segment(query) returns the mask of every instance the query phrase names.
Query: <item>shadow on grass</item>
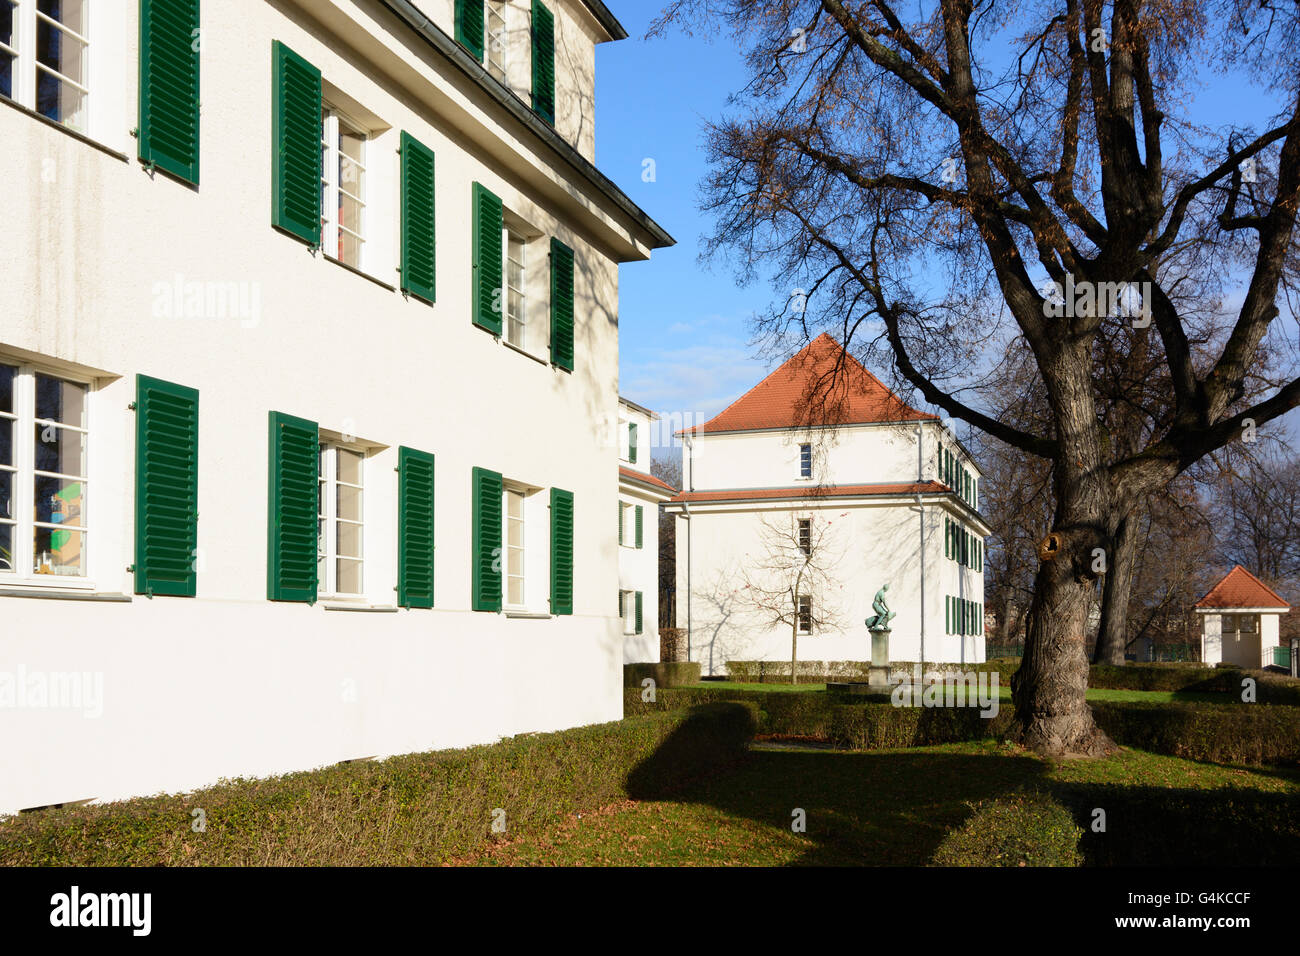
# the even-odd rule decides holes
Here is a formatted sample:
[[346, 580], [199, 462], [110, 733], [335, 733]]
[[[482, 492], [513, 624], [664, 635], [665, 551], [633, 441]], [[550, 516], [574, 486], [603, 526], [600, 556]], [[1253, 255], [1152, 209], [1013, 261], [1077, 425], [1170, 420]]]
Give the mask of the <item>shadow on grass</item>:
[[[788, 839], [796, 810], [805, 811], [804, 848], [794, 865], [926, 865], [945, 836], [972, 816], [972, 804], [1026, 790], [1043, 790], [1067, 807], [1084, 832], [1080, 845], [1087, 865], [1255, 865], [1292, 863], [1300, 857], [1300, 796], [1245, 789], [1189, 789], [1115, 783], [1067, 782], [1052, 779], [1050, 763], [985, 743], [982, 752], [889, 750], [858, 752], [752, 751], [736, 768], [723, 770], [670, 792], [656, 785], [691, 731], [687, 723], [654, 754], [629, 775], [628, 790], [632, 798], [710, 807], [730, 817], [772, 827], [772, 838]], [[1094, 809], [1105, 810], [1106, 832], [1093, 832]]]

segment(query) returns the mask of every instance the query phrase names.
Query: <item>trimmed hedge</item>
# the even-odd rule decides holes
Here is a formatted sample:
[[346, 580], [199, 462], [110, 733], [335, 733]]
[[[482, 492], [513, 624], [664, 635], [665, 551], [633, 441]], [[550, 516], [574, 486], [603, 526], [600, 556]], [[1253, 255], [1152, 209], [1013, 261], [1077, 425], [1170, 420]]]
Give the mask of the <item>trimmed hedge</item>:
[[1300, 708], [1280, 706], [1173, 703], [1158, 704], [1105, 702], [1091, 705], [1097, 723], [1116, 743], [1152, 752], [1208, 762], [1260, 765], [1294, 764], [1300, 761]]
[[700, 662], [654, 662], [625, 664], [623, 687], [628, 688], [640, 688], [645, 677], [653, 679], [658, 687], [669, 687], [700, 682]]
[[1048, 794], [1033, 790], [970, 804], [975, 813], [961, 826], [949, 832], [934, 853], [931, 865], [964, 867], [1005, 866], [1049, 866], [1074, 867], [1083, 865], [1084, 856], [1080, 849], [1080, 841], [1084, 832], [1076, 823], [1070, 811]]
[[[141, 865], [426, 865], [442, 863], [479, 850], [498, 838], [491, 833], [494, 809], [503, 807], [509, 837], [538, 833], [572, 812], [593, 809], [624, 798], [661, 796], [741, 760], [755, 726], [751, 709], [733, 704], [717, 704], [553, 733], [517, 737], [493, 745], [400, 756], [377, 762], [351, 763], [268, 779], [227, 781], [194, 793], [38, 812], [0, 820], [0, 865], [136, 866]], [[205, 832], [192, 831], [193, 809], [204, 811]]]

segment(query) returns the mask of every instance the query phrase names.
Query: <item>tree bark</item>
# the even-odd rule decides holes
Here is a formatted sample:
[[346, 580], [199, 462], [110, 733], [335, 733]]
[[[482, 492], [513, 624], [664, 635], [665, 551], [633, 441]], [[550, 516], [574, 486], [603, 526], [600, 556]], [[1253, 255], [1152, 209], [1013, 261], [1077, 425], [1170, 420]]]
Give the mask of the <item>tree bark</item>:
[[1103, 586], [1100, 628], [1092, 663], [1123, 665], [1127, 641], [1127, 616], [1134, 575], [1137, 538], [1138, 514], [1132, 513], [1121, 519], [1116, 529]]

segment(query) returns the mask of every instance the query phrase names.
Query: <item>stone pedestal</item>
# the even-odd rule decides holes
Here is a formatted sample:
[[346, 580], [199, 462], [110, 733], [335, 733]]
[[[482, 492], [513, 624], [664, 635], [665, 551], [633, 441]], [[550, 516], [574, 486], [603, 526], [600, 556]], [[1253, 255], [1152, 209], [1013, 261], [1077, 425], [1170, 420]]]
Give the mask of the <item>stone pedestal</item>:
[[871, 631], [872, 650], [871, 655], [871, 665], [869, 671], [869, 684], [875, 687], [888, 686], [890, 669], [889, 645], [891, 630], [887, 628], [882, 630], [875, 630]]

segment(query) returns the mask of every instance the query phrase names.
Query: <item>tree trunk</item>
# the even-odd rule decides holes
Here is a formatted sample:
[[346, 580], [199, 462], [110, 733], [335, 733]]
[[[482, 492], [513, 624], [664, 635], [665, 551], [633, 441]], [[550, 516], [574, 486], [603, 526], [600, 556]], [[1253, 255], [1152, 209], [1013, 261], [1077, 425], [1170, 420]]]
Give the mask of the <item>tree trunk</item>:
[[1022, 744], [1036, 752], [1051, 756], [1075, 755], [1100, 756], [1114, 751], [1114, 744], [1095, 724], [1085, 697], [1089, 677], [1086, 633], [1087, 613], [1094, 586], [1087, 573], [1092, 561], [1092, 550], [1101, 536], [1088, 533], [1098, 525], [1058, 521], [1058, 529], [1049, 537], [1057, 539], [1055, 552], [1042, 551], [1032, 600], [1027, 617], [1025, 653], [1020, 667], [1011, 679], [1016, 723]]
[[1103, 585], [1100, 627], [1092, 663], [1123, 665], [1127, 641], [1127, 616], [1134, 574], [1137, 538], [1138, 514], [1134, 512], [1122, 518], [1115, 532]]

